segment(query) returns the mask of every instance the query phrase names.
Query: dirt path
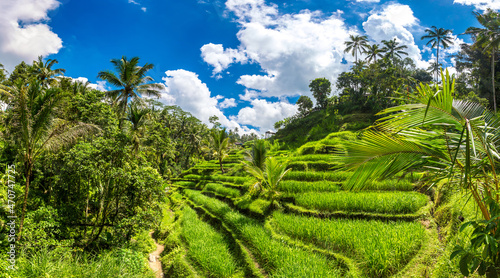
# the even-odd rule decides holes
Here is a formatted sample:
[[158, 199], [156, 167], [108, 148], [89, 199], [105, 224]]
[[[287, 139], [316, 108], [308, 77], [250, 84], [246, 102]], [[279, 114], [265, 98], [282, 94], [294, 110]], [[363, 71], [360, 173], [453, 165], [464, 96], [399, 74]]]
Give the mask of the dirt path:
[[[162, 267], [160, 259], [160, 255], [163, 251], [164, 250], [164, 246], [163, 245], [159, 245], [155, 239], [155, 245], [157, 246], [156, 250], [149, 254], [149, 258], [148, 259], [150, 268], [152, 269], [156, 276], [156, 278], [163, 278], [164, 276], [162, 271]], [[150, 232], [149, 235], [151, 238], [154, 232]]]

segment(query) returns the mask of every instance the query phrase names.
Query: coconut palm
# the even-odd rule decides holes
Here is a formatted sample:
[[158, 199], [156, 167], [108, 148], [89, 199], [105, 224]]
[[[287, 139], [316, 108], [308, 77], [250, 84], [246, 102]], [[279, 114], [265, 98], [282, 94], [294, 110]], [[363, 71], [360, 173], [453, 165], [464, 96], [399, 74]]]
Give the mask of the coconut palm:
[[355, 59], [356, 64], [358, 60], [357, 58], [358, 52], [361, 53], [365, 51], [369, 45], [368, 44], [368, 40], [367, 36], [350, 35], [350, 41], [345, 41], [346, 48], [343, 52], [351, 52], [351, 53], [355, 58]]
[[264, 169], [265, 162], [267, 155], [267, 143], [265, 140], [261, 139], [259, 140], [254, 140], [251, 151], [247, 152], [246, 156], [249, 164], [250, 165], [254, 166], [262, 170]]
[[8, 107], [7, 111], [11, 113], [10, 122], [10, 132], [16, 143], [24, 168], [25, 181], [23, 205], [18, 235], [18, 239], [21, 238], [30, 186], [31, 177], [36, 160], [47, 149], [56, 149], [62, 145], [74, 142], [77, 138], [87, 134], [98, 132], [99, 130], [96, 126], [82, 123], [71, 123], [54, 117], [58, 106], [62, 99], [62, 94], [60, 89], [56, 88], [45, 88], [39, 80], [31, 80], [27, 86], [23, 80], [20, 80], [10, 87], [0, 85], [0, 92], [7, 100]]
[[469, 192], [478, 206], [485, 219], [489, 220], [491, 216], [485, 199], [493, 199], [499, 202], [499, 196], [494, 192], [499, 192], [499, 183], [495, 167], [500, 159], [500, 154], [496, 148], [500, 135], [500, 120], [492, 113], [479, 104], [463, 100], [453, 100], [454, 84], [447, 71], [445, 77], [442, 73], [443, 85], [432, 88], [428, 85], [420, 84], [412, 103], [386, 109], [379, 113], [384, 116], [373, 128], [365, 132], [362, 140], [355, 142], [346, 142], [346, 153], [340, 154], [339, 159], [356, 170], [346, 185], [354, 189], [362, 188], [367, 180], [375, 178], [385, 178], [408, 169], [425, 166], [432, 170], [435, 175], [433, 182], [445, 179], [454, 180]]
[[48, 59], [43, 63], [43, 57], [39, 55], [38, 60], [33, 61], [33, 64], [31, 68], [31, 73], [35, 76], [42, 86], [46, 87], [46, 86], [50, 85], [56, 75], [62, 75], [65, 73], [65, 69], [52, 69], [53, 66], [59, 62], [55, 59]]
[[120, 114], [120, 120], [119, 124], [121, 129], [123, 119], [126, 113], [128, 102], [136, 99], [139, 100], [142, 95], [160, 97], [160, 91], [163, 87], [159, 84], [148, 83], [154, 80], [151, 76], [146, 76], [146, 72], [154, 68], [153, 64], [146, 64], [143, 66], [138, 66], [139, 61], [139, 57], [134, 57], [129, 60], [124, 56], [120, 59], [112, 59], [111, 62], [113, 65], [118, 76], [113, 72], [108, 70], [99, 72], [97, 77], [108, 82], [113, 86], [118, 88], [118, 89], [107, 91], [107, 96], [113, 100], [113, 106], [117, 107]]
[[279, 184], [283, 178], [291, 169], [286, 169], [287, 165], [279, 162], [273, 157], [267, 157], [262, 169], [256, 166], [249, 163], [245, 163], [245, 170], [252, 175], [258, 180], [253, 186], [253, 189], [262, 190], [267, 195], [271, 202], [271, 208], [274, 204], [275, 198], [279, 195], [278, 188]]
[[228, 156], [229, 138], [225, 128], [220, 130], [215, 128], [210, 131], [210, 142], [208, 142], [209, 148], [208, 148], [212, 153], [213, 156], [218, 160], [220, 167], [222, 173], [224, 173], [223, 164], [222, 165], [223, 160]]
[[396, 41], [396, 37], [392, 40], [381, 40], [384, 45], [383, 49], [382, 47], [382, 52], [386, 53], [386, 57], [390, 58], [394, 65], [394, 60], [396, 55], [400, 59], [401, 58], [401, 54], [408, 55], [408, 53], [402, 50], [409, 48], [405, 45], [399, 45], [399, 42]]
[[492, 85], [493, 107], [496, 114], [497, 108], [496, 102], [495, 83], [495, 56], [496, 52], [500, 45], [500, 14], [490, 9], [488, 9], [484, 14], [474, 13], [478, 21], [484, 28], [470, 27], [466, 30], [465, 34], [471, 34], [475, 39], [474, 46], [482, 48], [485, 51], [491, 51], [492, 61], [491, 59]]
[[383, 52], [381, 48], [380, 49], [378, 44], [374, 44], [372, 45], [367, 47], [365, 52], [367, 55], [366, 59], [368, 63], [371, 63], [373, 59], [374, 62], [376, 62], [378, 57], [379, 58], [383, 57], [382, 52], [383, 54]]
[[[452, 36], [451, 38], [452, 31], [448, 29], [440, 28], [435, 27], [437, 26], [431, 26], [431, 29], [427, 29], [424, 31], [428, 34], [421, 37], [422, 40], [427, 39], [431, 39], [427, 42], [426, 46], [427, 45], [431, 44], [431, 48], [436, 48], [436, 64], [439, 64], [439, 48], [441, 43], [444, 49], [450, 47], [448, 46], [453, 45]], [[435, 72], [436, 80], [437, 83], [437, 79], [439, 70], [438, 68]]]

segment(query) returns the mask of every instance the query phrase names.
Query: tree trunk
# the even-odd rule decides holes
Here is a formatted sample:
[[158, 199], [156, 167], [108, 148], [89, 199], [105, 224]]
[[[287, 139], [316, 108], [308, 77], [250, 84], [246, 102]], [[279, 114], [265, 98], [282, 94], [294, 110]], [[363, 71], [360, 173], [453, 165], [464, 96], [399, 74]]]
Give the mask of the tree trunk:
[[24, 220], [26, 212], [27, 201], [29, 190], [30, 182], [30, 178], [32, 170], [33, 165], [30, 158], [28, 158], [28, 160], [25, 164], [26, 167], [25, 172], [26, 179], [25, 192], [23, 202], [23, 207], [22, 211], [20, 224], [19, 229], [19, 234], [17, 240], [18, 241], [21, 239], [23, 226], [24, 224]]
[[436, 74], [435, 72], [436, 78], [436, 83], [438, 82], [439, 70], [439, 42], [438, 40], [437, 49], [436, 65]]
[[493, 48], [492, 51], [492, 65], [491, 63], [492, 69], [492, 85], [493, 101], [494, 111], [496, 114], [497, 110], [496, 100], [495, 87], [495, 66], [494, 68], [495, 60], [495, 48]]

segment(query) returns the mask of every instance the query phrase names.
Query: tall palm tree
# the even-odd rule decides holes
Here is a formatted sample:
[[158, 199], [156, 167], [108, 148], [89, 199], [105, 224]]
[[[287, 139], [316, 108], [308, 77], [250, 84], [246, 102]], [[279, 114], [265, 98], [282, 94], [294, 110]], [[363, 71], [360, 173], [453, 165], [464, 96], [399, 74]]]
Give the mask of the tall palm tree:
[[394, 62], [395, 56], [396, 56], [401, 59], [401, 54], [408, 55], [408, 53], [402, 50], [409, 48], [405, 45], [399, 45], [399, 42], [396, 41], [396, 38], [393, 39], [388, 41], [386, 40], [381, 40], [384, 45], [383, 49], [382, 47], [382, 52], [386, 53], [386, 57], [390, 58], [394, 65]]
[[378, 44], [374, 44], [368, 46], [365, 52], [367, 55], [366, 59], [370, 64], [372, 61], [376, 62], [378, 57], [379, 58], [383, 57], [382, 52], [383, 54], [383, 52], [381, 48], [380, 49]]
[[475, 39], [474, 45], [481, 48], [485, 51], [491, 51], [492, 61], [491, 59], [492, 85], [493, 105], [495, 114], [497, 110], [495, 88], [495, 56], [496, 52], [500, 45], [500, 14], [490, 9], [488, 9], [484, 14], [474, 13], [478, 21], [484, 28], [470, 27], [466, 30], [465, 34], [471, 34]]
[[258, 180], [253, 186], [253, 189], [257, 189], [264, 190], [271, 202], [271, 207], [273, 207], [274, 202], [275, 198], [279, 195], [278, 188], [279, 184], [283, 178], [291, 169], [286, 169], [287, 165], [279, 162], [273, 157], [267, 157], [262, 169], [256, 166], [249, 163], [245, 163], [245, 170], [252, 175]]
[[[453, 45], [452, 36], [451, 38], [452, 31], [448, 29], [440, 28], [435, 27], [437, 26], [431, 26], [431, 29], [427, 29], [424, 31], [428, 34], [421, 37], [422, 40], [427, 39], [431, 39], [427, 42], [426, 46], [427, 45], [431, 44], [431, 48], [436, 48], [436, 64], [439, 65], [439, 48], [441, 43], [444, 49], [448, 48], [451, 45]], [[437, 79], [439, 70], [438, 68], [435, 72], [436, 81], [437, 83]]]
[[357, 58], [358, 52], [360, 53], [364, 52], [369, 45], [368, 44], [368, 40], [367, 36], [350, 35], [350, 41], [345, 41], [346, 48], [343, 52], [351, 52], [351, 54], [355, 57], [355, 61], [357, 64]]
[[55, 59], [48, 59], [43, 63], [43, 56], [39, 56], [37, 60], [33, 61], [33, 64], [31, 68], [31, 73], [35, 76], [42, 86], [48, 86], [54, 80], [54, 76], [58, 75], [62, 75], [65, 73], [65, 69], [52, 69], [53, 66], [59, 62]]
[[159, 97], [160, 95], [160, 91], [163, 87], [159, 84], [149, 83], [155, 80], [151, 77], [146, 75], [147, 71], [153, 69], [155, 65], [146, 63], [144, 66], [138, 66], [139, 61], [139, 57], [134, 57], [129, 60], [124, 56], [120, 59], [112, 59], [111, 62], [113, 65], [118, 76], [113, 72], [108, 70], [99, 72], [97, 77], [108, 82], [113, 86], [118, 88], [118, 89], [107, 91], [107, 96], [113, 100], [113, 105], [117, 107], [120, 114], [120, 119], [119, 124], [121, 128], [124, 116], [125, 116], [129, 100], [139, 99], [143, 95]]
[[56, 88], [46, 88], [37, 80], [31, 80], [27, 86], [24, 80], [20, 80], [10, 87], [0, 85], [0, 92], [7, 100], [8, 107], [7, 110], [11, 112], [10, 125], [10, 130], [18, 148], [24, 167], [25, 183], [23, 205], [18, 236], [18, 240], [21, 238], [25, 215], [28, 196], [33, 168], [38, 157], [47, 149], [57, 149], [60, 145], [71, 143], [79, 137], [86, 134], [98, 132], [100, 130], [96, 126], [82, 123], [75, 124], [59, 119], [55, 119], [55, 112], [62, 99], [62, 94], [60, 89]]

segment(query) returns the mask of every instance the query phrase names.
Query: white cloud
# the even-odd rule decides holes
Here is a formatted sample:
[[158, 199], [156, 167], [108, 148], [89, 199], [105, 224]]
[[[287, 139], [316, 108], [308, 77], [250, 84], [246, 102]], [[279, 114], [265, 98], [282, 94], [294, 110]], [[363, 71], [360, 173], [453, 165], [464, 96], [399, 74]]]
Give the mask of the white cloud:
[[408, 5], [396, 4], [389, 4], [384, 7], [383, 10], [377, 12], [373, 12], [363, 24], [363, 27], [367, 35], [382, 46], [381, 40], [391, 40], [395, 38], [399, 43], [408, 47], [404, 51], [408, 53], [408, 57], [412, 58], [415, 62], [417, 67], [422, 68], [427, 68], [430, 64], [422, 59], [421, 51], [415, 42], [415, 38], [410, 30], [420, 28], [419, 21], [413, 14], [413, 12]]
[[[108, 89], [108, 87], [106, 81], [97, 81], [97, 83], [89, 83], [88, 85], [90, 88], [102, 91], [107, 91]], [[79, 77], [77, 78], [72, 78], [73, 82], [80, 82], [85, 83], [89, 82], [87, 77]]]
[[213, 73], [214, 75], [218, 74], [227, 68], [231, 64], [237, 62], [244, 63], [248, 60], [244, 53], [234, 49], [224, 49], [222, 44], [217, 44], [209, 43], [201, 47], [201, 55], [204, 61], [213, 67]]
[[455, 0], [453, 4], [471, 5], [480, 10], [485, 10], [489, 8], [495, 10], [500, 10], [500, 1], [498, 0]]
[[245, 89], [245, 94], [243, 95], [240, 94], [239, 96], [241, 100], [246, 101], [250, 101], [258, 97], [258, 93], [257, 91]]
[[[128, 4], [129, 3], [136, 5], [140, 5], [138, 6], [142, 5], [140, 3], [133, 0], [128, 0]], [[147, 8], [145, 7], [141, 7], [141, 10], [144, 12], [148, 11], [147, 10]]]
[[61, 4], [55, 0], [2, 0], [0, 3], [0, 10], [2, 14], [0, 18], [0, 61], [3, 63], [7, 70], [12, 71], [15, 66], [22, 61], [29, 63], [34, 60], [40, 55], [44, 56], [57, 53], [62, 46], [62, 40], [44, 22], [48, 20], [47, 12], [55, 9]]
[[209, 117], [214, 115], [218, 117], [221, 124], [226, 127], [233, 130], [237, 127], [240, 135], [257, 132], [241, 125], [239, 123], [226, 117], [217, 106], [218, 104], [218, 97], [212, 97], [209, 88], [198, 77], [196, 73], [180, 69], [180, 70], [165, 71], [166, 76], [162, 78], [164, 82], [165, 89], [160, 97], [160, 101], [169, 105], [178, 105], [184, 110], [192, 114], [206, 124], [209, 125]]
[[373, 3], [378, 3], [381, 1], [379, 0], [356, 0], [356, 2], [360, 2]]
[[255, 99], [251, 101], [252, 107], [248, 107], [242, 108], [239, 112], [237, 116], [230, 117], [231, 119], [236, 121], [241, 124], [251, 125], [260, 128], [260, 132], [263, 133], [269, 130], [274, 130], [274, 123], [288, 117], [292, 116], [296, 114], [298, 110], [296, 105], [291, 104], [284, 102], [268, 102], [263, 99]]
[[220, 104], [219, 102], [219, 107], [222, 109], [233, 107], [236, 107], [237, 105], [234, 98], [226, 98], [228, 99], [224, 99]]
[[349, 69], [349, 65], [342, 64], [342, 58], [345, 57], [344, 44], [349, 35], [349, 31], [340, 16], [341, 12], [325, 15], [320, 12], [315, 12], [304, 10], [297, 14], [280, 14], [276, 5], [272, 4], [267, 4], [262, 0], [228, 0], [226, 3], [227, 13], [231, 13], [235, 16], [240, 29], [237, 34], [240, 44], [237, 50], [225, 48], [220, 44], [216, 50], [213, 44], [204, 45], [215, 49], [211, 52], [213, 60], [205, 61], [214, 67], [214, 72], [219, 72], [233, 63], [239, 62], [235, 51], [241, 55], [245, 55], [247, 60], [239, 59], [243, 61], [257, 63], [261, 68], [264, 74], [244, 75], [239, 78], [238, 83], [262, 96], [289, 96], [303, 94], [310, 94], [308, 86], [311, 80], [320, 77], [325, 77], [333, 81], [342, 72]]

